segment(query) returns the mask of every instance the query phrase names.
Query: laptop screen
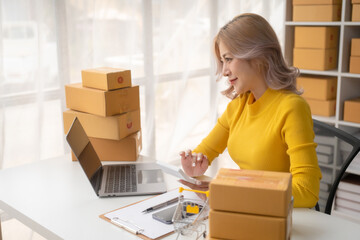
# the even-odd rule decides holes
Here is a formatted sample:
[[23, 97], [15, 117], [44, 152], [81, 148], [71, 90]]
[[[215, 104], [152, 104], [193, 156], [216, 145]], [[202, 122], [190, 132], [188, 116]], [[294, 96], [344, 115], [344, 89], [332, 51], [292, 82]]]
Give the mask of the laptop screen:
[[71, 127], [66, 137], [67, 140], [74, 154], [80, 163], [80, 164], [87, 176], [89, 180], [91, 180], [96, 171], [102, 167], [101, 162], [94, 149], [80, 122], [76, 116], [73, 122]]

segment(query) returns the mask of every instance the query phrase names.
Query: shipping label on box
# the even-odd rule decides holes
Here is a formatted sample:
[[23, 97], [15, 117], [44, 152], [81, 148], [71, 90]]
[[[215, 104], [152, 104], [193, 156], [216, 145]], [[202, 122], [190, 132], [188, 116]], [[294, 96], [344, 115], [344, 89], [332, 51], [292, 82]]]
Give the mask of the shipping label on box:
[[352, 38], [351, 41], [351, 56], [360, 56], [360, 38]]
[[360, 21], [360, 3], [358, 4], [352, 4], [352, 21], [356, 22]]
[[139, 92], [139, 86], [133, 86], [133, 87], [117, 89], [118, 90], [106, 91], [97, 89], [82, 87], [81, 82], [76, 84], [70, 84], [65, 86], [66, 102], [66, 106], [71, 109], [101, 116], [111, 116], [140, 109]]
[[294, 5], [293, 8], [293, 21], [340, 21], [341, 17], [341, 5]]
[[318, 27], [320, 26], [312, 27], [308, 27], [297, 26], [295, 29], [295, 33], [294, 48], [333, 48], [338, 48], [339, 36], [339, 27]]
[[337, 68], [337, 49], [332, 48], [330, 49], [319, 49], [299, 48], [294, 48], [293, 53], [293, 65], [301, 69], [316, 70], [321, 70], [319, 71], [335, 69]]
[[352, 73], [358, 73], [359, 75], [360, 71], [360, 56], [352, 56], [350, 57], [350, 61], [349, 72]]
[[131, 71], [129, 70], [120, 69], [116, 68], [103, 67], [101, 68], [96, 68], [92, 69], [82, 70], [82, 83], [84, 87], [89, 87], [109, 91], [107, 90], [112, 90], [121, 88], [130, 87], [131, 85]]
[[310, 99], [306, 99], [306, 100], [310, 107], [311, 111], [311, 113], [314, 115], [330, 117], [328, 116], [334, 116], [336, 111], [336, 100], [322, 100]]
[[310, 76], [303, 76], [303, 75], [297, 78], [297, 88], [299, 89], [303, 89], [304, 91], [302, 95], [305, 98], [321, 100], [329, 100], [336, 99], [337, 85], [337, 77], [332, 77]]
[[291, 200], [292, 189], [291, 184], [291, 173], [264, 171], [227, 169], [223, 168], [219, 170], [219, 171], [215, 179], [212, 180], [210, 184], [210, 208], [216, 210], [266, 215], [273, 216], [286, 217], [288, 213]]
[[286, 217], [276, 217], [230, 212], [210, 210], [209, 217], [209, 233], [211, 237], [222, 239], [255, 239], [278, 240], [285, 240], [290, 239], [292, 224], [292, 207], [290, 206], [289, 211]]
[[[89, 139], [101, 161], [135, 161], [137, 160], [142, 149], [142, 141], [141, 130], [131, 135], [120, 140], [111, 140], [107, 139], [95, 138], [90, 137]], [[72, 152], [72, 160], [75, 161], [77, 160], [74, 154]]]
[[355, 98], [357, 99], [353, 99], [345, 101], [344, 106], [344, 120], [346, 121], [360, 123], [360, 98]]
[[68, 132], [75, 117], [77, 117], [82, 125], [86, 133], [90, 137], [101, 138], [106, 139], [119, 140], [127, 136], [140, 130], [141, 129], [140, 110], [138, 110], [121, 114], [108, 117], [104, 117], [77, 111], [72, 110], [68, 110], [63, 113], [64, 130], [65, 134]]

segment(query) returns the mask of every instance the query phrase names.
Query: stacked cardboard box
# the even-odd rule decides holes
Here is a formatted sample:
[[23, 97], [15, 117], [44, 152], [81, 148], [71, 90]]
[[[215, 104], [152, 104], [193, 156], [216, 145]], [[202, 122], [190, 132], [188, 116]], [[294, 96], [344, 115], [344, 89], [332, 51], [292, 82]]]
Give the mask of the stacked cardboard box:
[[360, 21], [360, 0], [352, 0], [352, 21]]
[[293, 0], [293, 21], [340, 21], [341, 17], [341, 0]]
[[291, 230], [292, 218], [292, 199], [291, 174], [287, 173], [264, 171], [227, 169], [223, 168], [219, 170], [215, 179], [210, 182], [210, 205], [209, 222], [210, 238], [219, 239], [265, 239], [269, 240], [274, 239], [289, 239]]
[[[351, 41], [351, 50], [350, 63], [349, 72], [352, 73], [360, 73], [360, 38], [353, 38]], [[360, 13], [359, 14], [360, 16]]]
[[[82, 71], [82, 83], [70, 84], [65, 86], [66, 102], [66, 106], [70, 109], [63, 113], [64, 127], [65, 135], [68, 131], [76, 116], [82, 125], [101, 161], [136, 161], [142, 146], [140, 118], [139, 86], [132, 86], [131, 81], [131, 74], [130, 70], [111, 68], [100, 68], [90, 69]], [[76, 160], [74, 153], [71, 159]]]
[[299, 26], [295, 28], [295, 33], [293, 55], [293, 65], [301, 69], [320, 70], [326, 70], [335, 69], [337, 66], [338, 46], [339, 38], [339, 27], [321, 27], [317, 26], [313, 27], [307, 27]]
[[360, 123], [360, 96], [359, 98], [349, 99], [351, 100], [346, 100], [344, 104], [344, 120], [346, 121]]
[[327, 116], [331, 116], [335, 115], [336, 103], [337, 81], [336, 77], [317, 76], [307, 75], [301, 75], [297, 80], [297, 88], [303, 90], [303, 96], [308, 103], [311, 109], [312, 115]]

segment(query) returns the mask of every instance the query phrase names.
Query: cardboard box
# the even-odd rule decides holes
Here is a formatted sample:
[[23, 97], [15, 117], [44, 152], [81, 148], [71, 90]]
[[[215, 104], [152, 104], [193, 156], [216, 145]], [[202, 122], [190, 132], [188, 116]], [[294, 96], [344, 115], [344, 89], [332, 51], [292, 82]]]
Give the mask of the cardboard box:
[[330, 116], [334, 116], [336, 111], [336, 100], [322, 100], [310, 99], [306, 99], [310, 107], [311, 111], [312, 114], [315, 115], [321, 116], [325, 116], [329, 117]]
[[341, 6], [340, 4], [332, 5], [328, 4], [330, 5], [293, 5], [293, 21], [340, 21], [341, 17]]
[[210, 208], [214, 210], [256, 214], [272, 216], [285, 217], [288, 215], [292, 192], [291, 181], [291, 173], [266, 171], [246, 170], [229, 169], [221, 168], [217, 174], [216, 178], [211, 181], [210, 186]]
[[139, 94], [139, 86], [132, 87], [109, 91], [105, 91], [97, 89], [82, 87], [81, 83], [77, 83], [75, 84], [70, 84], [65, 86], [66, 102], [66, 106], [71, 109], [101, 116], [110, 116], [140, 109]]
[[299, 48], [294, 48], [293, 55], [293, 65], [301, 69], [318, 70], [327, 70], [336, 69], [337, 67], [337, 49], [333, 48], [329, 49], [319, 49]]
[[356, 22], [360, 21], [360, 3], [356, 3], [358, 4], [352, 4], [352, 21]]
[[352, 38], [351, 43], [351, 56], [360, 56], [360, 38]]
[[338, 48], [339, 36], [339, 27], [322, 27], [318, 26], [314, 27], [308, 27], [297, 26], [295, 29], [294, 48], [333, 48]]
[[121, 114], [108, 117], [104, 117], [77, 111], [72, 110], [68, 110], [63, 113], [64, 131], [66, 135], [69, 130], [76, 116], [78, 118], [86, 133], [90, 137], [101, 138], [106, 139], [119, 140], [127, 136], [140, 130], [141, 128], [140, 114], [140, 110], [138, 110]]
[[274, 217], [258, 215], [237, 213], [230, 212], [216, 211], [211, 209], [209, 213], [209, 233], [211, 237], [222, 239], [242, 239], [273, 240], [290, 239], [292, 224], [292, 211], [289, 211], [288, 217]]
[[299, 89], [303, 89], [304, 91], [302, 95], [305, 98], [315, 99], [322, 100], [329, 100], [336, 99], [337, 89], [337, 77], [333, 77], [311, 76], [305, 76], [301, 75], [301, 76], [297, 78], [297, 88]]
[[96, 68], [92, 69], [82, 70], [82, 85], [85, 87], [89, 87], [109, 91], [107, 90], [121, 89], [119, 88], [131, 87], [131, 71], [129, 70], [120, 69], [116, 68], [103, 67], [101, 68]]
[[342, 0], [293, 0], [293, 5], [320, 5], [337, 4], [341, 4], [342, 2]]
[[[93, 146], [97, 154], [101, 161], [136, 161], [138, 158], [142, 148], [142, 144], [141, 131], [139, 131], [131, 135], [120, 140], [114, 140], [95, 138], [90, 137], [89, 139]], [[72, 160], [77, 161], [75, 156], [72, 152]]]
[[353, 99], [345, 101], [344, 106], [344, 120], [346, 121], [360, 123], [360, 98], [355, 98], [357, 99]]
[[360, 74], [360, 56], [352, 56], [350, 57], [350, 61], [349, 72], [351, 73], [355, 73]]

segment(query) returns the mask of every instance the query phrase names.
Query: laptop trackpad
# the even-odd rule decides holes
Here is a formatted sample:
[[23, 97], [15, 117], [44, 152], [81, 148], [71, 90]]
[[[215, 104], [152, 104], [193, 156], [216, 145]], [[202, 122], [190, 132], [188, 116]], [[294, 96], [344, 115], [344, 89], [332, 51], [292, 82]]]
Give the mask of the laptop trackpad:
[[153, 170], [139, 170], [138, 175], [138, 184], [146, 184], [163, 182], [162, 173], [160, 169], [157, 169]]

